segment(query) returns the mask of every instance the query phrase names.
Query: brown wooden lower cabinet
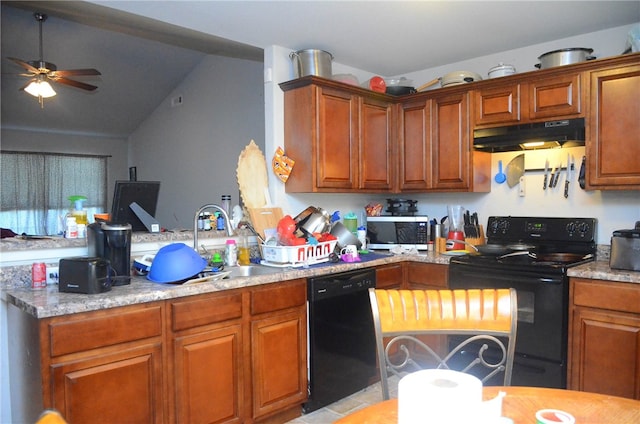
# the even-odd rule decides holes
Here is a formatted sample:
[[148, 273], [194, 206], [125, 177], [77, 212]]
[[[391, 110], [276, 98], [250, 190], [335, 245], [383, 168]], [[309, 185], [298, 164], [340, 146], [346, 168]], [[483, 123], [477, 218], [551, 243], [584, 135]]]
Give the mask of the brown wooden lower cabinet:
[[22, 325], [39, 335], [43, 408], [57, 408], [70, 424], [92, 422], [133, 423], [282, 423], [301, 415], [301, 405], [307, 397], [306, 279], [300, 279], [260, 286], [185, 297], [164, 301], [42, 319], [38, 320], [19, 311]]
[[404, 281], [404, 271], [405, 267], [404, 263], [396, 263], [394, 264], [389, 264], [376, 267], [376, 288], [385, 289], [401, 289]]
[[275, 285], [269, 285], [255, 289], [251, 294], [250, 312], [251, 316], [251, 357], [245, 360], [251, 364], [252, 409], [251, 416], [256, 422], [285, 422], [301, 414], [300, 406], [307, 398], [307, 366], [306, 279], [299, 279]]
[[244, 377], [242, 368], [243, 342], [242, 319], [242, 291], [235, 291], [189, 297], [168, 301], [171, 341], [169, 356], [174, 378], [169, 383], [169, 390], [175, 397], [175, 421], [181, 423], [201, 422], [212, 423], [241, 423], [243, 414], [242, 403], [244, 391]]
[[44, 408], [54, 408], [60, 411], [69, 423], [81, 423], [101, 421], [106, 422], [134, 422], [163, 423], [166, 412], [163, 400], [163, 373], [162, 320], [163, 306], [161, 302], [120, 308], [115, 315], [112, 310], [107, 310], [63, 316], [35, 321], [38, 325], [40, 336], [43, 401]]
[[640, 285], [607, 281], [570, 278], [570, 303], [568, 385], [570, 389], [594, 392], [636, 399], [640, 399]]
[[405, 288], [412, 289], [448, 289], [448, 265], [429, 263], [409, 262], [405, 264], [407, 266]]

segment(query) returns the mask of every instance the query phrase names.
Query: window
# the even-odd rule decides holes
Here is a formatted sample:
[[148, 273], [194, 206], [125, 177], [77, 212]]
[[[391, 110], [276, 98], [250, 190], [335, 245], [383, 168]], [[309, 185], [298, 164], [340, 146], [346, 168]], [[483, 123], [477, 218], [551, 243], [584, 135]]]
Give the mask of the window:
[[17, 233], [56, 235], [61, 234], [64, 228], [64, 218], [70, 207], [69, 196], [82, 195], [88, 198], [84, 205], [90, 219], [95, 212], [103, 212], [106, 208], [107, 156], [72, 155], [52, 153], [12, 152], [4, 151], [0, 155], [0, 172], [1, 176], [0, 199], [0, 227], [10, 229]]

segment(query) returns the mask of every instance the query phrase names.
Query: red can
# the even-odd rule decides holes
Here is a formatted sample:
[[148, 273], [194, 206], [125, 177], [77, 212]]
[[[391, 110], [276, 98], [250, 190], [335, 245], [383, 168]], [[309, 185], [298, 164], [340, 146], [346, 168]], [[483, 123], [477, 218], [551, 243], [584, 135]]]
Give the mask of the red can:
[[47, 284], [46, 283], [46, 263], [33, 263], [32, 266], [32, 288], [36, 289], [45, 288]]

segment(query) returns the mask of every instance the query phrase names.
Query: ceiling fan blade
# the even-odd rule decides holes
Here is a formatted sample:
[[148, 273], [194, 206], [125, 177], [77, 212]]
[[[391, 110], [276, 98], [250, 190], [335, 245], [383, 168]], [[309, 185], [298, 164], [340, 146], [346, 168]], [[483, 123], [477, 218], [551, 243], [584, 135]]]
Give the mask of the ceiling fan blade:
[[90, 68], [88, 69], [80, 69], [64, 70], [60, 70], [52, 71], [49, 75], [53, 77], [57, 77], [80, 76], [85, 76], [102, 75], [99, 71], [95, 69]]
[[90, 91], [92, 91], [98, 88], [97, 86], [92, 85], [77, 81], [62, 77], [50, 77], [50, 79], [58, 83]]
[[9, 57], [6, 58], [12, 61], [18, 65], [24, 68], [30, 72], [37, 74], [39, 73], [39, 70], [30, 64], [20, 59]]

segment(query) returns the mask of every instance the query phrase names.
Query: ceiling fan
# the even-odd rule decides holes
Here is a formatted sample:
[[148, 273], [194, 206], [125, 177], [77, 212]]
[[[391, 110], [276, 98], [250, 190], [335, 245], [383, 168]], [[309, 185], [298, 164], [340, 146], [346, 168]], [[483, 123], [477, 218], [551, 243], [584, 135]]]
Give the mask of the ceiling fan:
[[23, 90], [34, 96], [39, 98], [39, 102], [43, 107], [43, 98], [51, 97], [57, 95], [48, 81], [50, 81], [90, 91], [96, 90], [97, 86], [74, 80], [66, 77], [75, 76], [96, 76], [101, 74], [98, 70], [90, 68], [86, 69], [58, 70], [55, 64], [43, 60], [43, 45], [42, 24], [47, 19], [47, 15], [37, 12], [33, 14], [39, 25], [39, 60], [33, 61], [26, 61], [11, 57], [7, 58], [28, 71], [28, 73], [19, 75], [28, 77], [31, 79], [19, 90]]

